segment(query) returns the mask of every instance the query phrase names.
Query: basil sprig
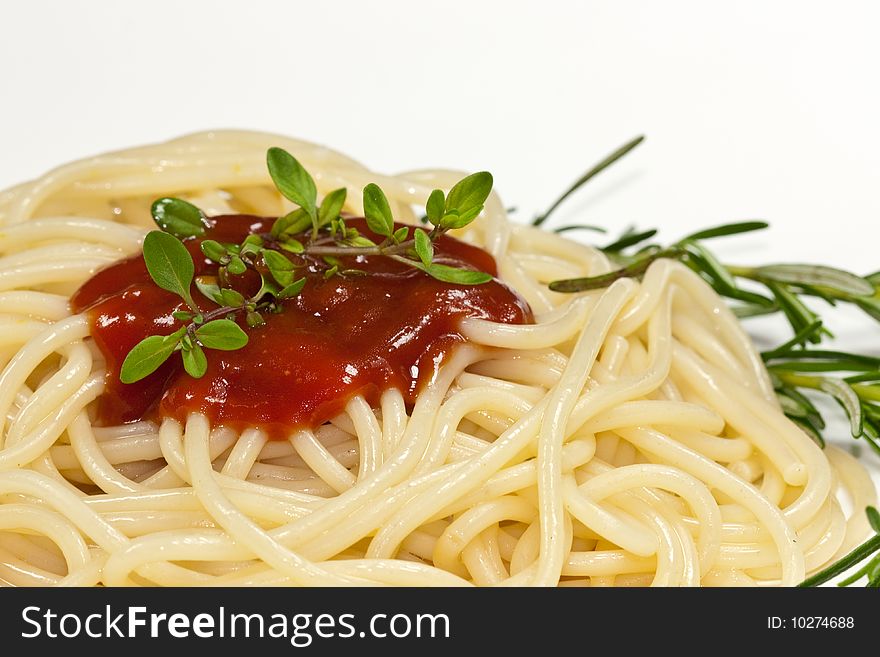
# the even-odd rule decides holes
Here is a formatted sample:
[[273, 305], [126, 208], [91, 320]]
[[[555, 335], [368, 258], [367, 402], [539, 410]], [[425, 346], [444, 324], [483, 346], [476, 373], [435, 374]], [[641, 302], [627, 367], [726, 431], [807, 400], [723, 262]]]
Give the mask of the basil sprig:
[[[369, 238], [348, 224], [343, 211], [348, 193], [344, 188], [332, 190], [318, 203], [316, 181], [293, 155], [280, 148], [270, 148], [267, 153], [268, 172], [279, 192], [298, 207], [275, 221], [269, 233], [248, 235], [239, 245], [203, 238], [198, 247], [204, 256], [218, 265], [218, 275], [194, 277], [194, 261], [182, 240], [204, 237], [210, 222], [202, 211], [188, 201], [170, 197], [159, 199], [152, 204], [152, 216], [160, 230], [149, 232], [144, 241], [143, 256], [149, 274], [157, 286], [180, 297], [184, 306], [172, 314], [183, 325], [169, 335], [148, 336], [131, 349], [121, 366], [120, 379], [129, 384], [149, 376], [178, 351], [186, 372], [197, 379], [209, 369], [205, 350], [238, 350], [248, 343], [248, 334], [235, 320], [240, 317], [249, 330], [264, 325], [268, 314], [284, 311], [282, 302], [300, 294], [306, 283], [304, 267], [323, 267], [323, 277], [365, 275], [361, 270], [345, 269], [338, 258], [348, 255], [388, 257], [419, 270], [439, 280], [460, 285], [476, 285], [492, 280], [489, 274], [434, 262], [434, 242], [448, 231], [468, 226], [482, 211], [492, 187], [492, 176], [484, 171], [462, 178], [447, 194], [437, 189], [429, 197], [427, 213], [435, 226], [429, 231], [402, 226], [396, 228], [391, 203], [378, 185], [368, 183], [362, 192], [366, 223], [380, 241]], [[257, 292], [247, 297], [241, 290], [241, 277], [248, 271], [256, 272], [262, 282]], [[203, 312], [191, 295], [193, 288], [219, 307]], [[301, 236], [311, 228], [310, 240]]]
[[169, 233], [154, 230], [144, 238], [143, 255], [148, 272], [157, 286], [180, 297], [189, 310], [175, 312], [175, 319], [189, 322], [168, 336], [156, 335], [148, 336], [133, 347], [124, 360], [120, 372], [120, 380], [124, 383], [133, 383], [152, 374], [176, 352], [180, 351], [186, 372], [196, 378], [202, 377], [207, 369], [207, 360], [203, 349], [231, 350], [240, 349], [248, 343], [248, 336], [236, 323], [227, 319], [215, 319], [217, 312], [203, 313], [194, 302], [190, 290], [193, 282], [194, 264], [189, 252], [180, 240]]

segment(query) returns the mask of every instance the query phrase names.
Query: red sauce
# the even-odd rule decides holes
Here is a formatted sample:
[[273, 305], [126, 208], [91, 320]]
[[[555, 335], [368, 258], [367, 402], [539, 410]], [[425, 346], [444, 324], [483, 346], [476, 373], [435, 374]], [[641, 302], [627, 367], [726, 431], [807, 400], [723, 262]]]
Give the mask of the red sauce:
[[[177, 353], [151, 376], [130, 385], [119, 381], [119, 368], [130, 349], [147, 335], [171, 333], [181, 325], [171, 314], [185, 308], [180, 298], [154, 285], [139, 254], [100, 270], [76, 292], [70, 301], [74, 312], [88, 311], [92, 335], [107, 361], [107, 386], [98, 403], [98, 422], [107, 425], [168, 416], [183, 420], [190, 411], [201, 411], [215, 423], [234, 427], [259, 426], [277, 438], [285, 438], [294, 427], [317, 427], [342, 411], [349, 400], [359, 394], [376, 406], [382, 391], [395, 386], [411, 404], [420, 386], [427, 384], [449, 351], [464, 340], [458, 328], [461, 318], [474, 317], [509, 323], [527, 323], [534, 319], [525, 301], [498, 280], [471, 287], [445, 283], [387, 257], [345, 256], [341, 268], [360, 269], [369, 275], [324, 278], [320, 265], [298, 269], [308, 280], [300, 295], [284, 302], [281, 314], [264, 314], [266, 325], [248, 331], [249, 343], [238, 351], [206, 350], [209, 370], [198, 380], [185, 373]], [[445, 235], [435, 242], [435, 261], [497, 275], [495, 260], [485, 251]], [[274, 220], [245, 215], [215, 216], [204, 238], [237, 243], [250, 233], [268, 233]], [[195, 260], [197, 276], [215, 274], [218, 266], [202, 257], [196, 238], [185, 242]], [[204, 312], [218, 307], [193, 288], [192, 294]], [[354, 219], [348, 222], [370, 237], [364, 221]]]

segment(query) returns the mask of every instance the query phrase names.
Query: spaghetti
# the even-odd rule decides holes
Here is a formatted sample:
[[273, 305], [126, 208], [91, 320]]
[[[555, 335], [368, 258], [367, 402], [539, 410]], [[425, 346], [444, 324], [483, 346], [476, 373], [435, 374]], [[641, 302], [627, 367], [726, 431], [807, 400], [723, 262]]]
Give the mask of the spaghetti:
[[[416, 171], [381, 177], [338, 152], [281, 136], [242, 132], [211, 132], [76, 162], [0, 194], [0, 580], [11, 585], [714, 585], [795, 584], [854, 547], [869, 531], [863, 513], [846, 516], [842, 496], [857, 510], [877, 499], [870, 477], [850, 455], [832, 447], [822, 450], [782, 414], [762, 362], [729, 309], [699, 277], [678, 263], [658, 259], [639, 282], [623, 278], [607, 288], [572, 296], [550, 292], [545, 281], [606, 273], [611, 266], [602, 253], [559, 236], [509, 222], [498, 197], [490, 196], [483, 217], [455, 235], [494, 256], [501, 279], [529, 303], [536, 322], [517, 325], [468, 317], [458, 327], [466, 341], [453, 350], [410, 405], [396, 388], [385, 389], [374, 404], [355, 395], [330, 422], [273, 440], [258, 426], [232, 429], [197, 413], [102, 427], [95, 403], [107, 387], [105, 362], [91, 335], [87, 315], [72, 313], [68, 297], [98, 270], [140, 250], [154, 198], [172, 194], [196, 203], [209, 214], [283, 215], [292, 208], [271, 186], [263, 158], [270, 145], [289, 149], [315, 176], [320, 193], [378, 182], [390, 197], [396, 220], [415, 224], [432, 188], [451, 186], [459, 177], [448, 171]], [[363, 212], [351, 194], [347, 211]]]

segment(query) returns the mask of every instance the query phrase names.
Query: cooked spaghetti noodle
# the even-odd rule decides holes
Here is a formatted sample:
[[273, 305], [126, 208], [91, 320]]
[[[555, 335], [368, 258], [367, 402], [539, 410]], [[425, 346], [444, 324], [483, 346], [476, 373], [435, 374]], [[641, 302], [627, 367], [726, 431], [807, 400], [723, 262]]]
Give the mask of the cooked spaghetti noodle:
[[[454, 172], [430, 170], [382, 177], [338, 152], [276, 135], [216, 131], [83, 160], [0, 194], [0, 581], [14, 585], [715, 585], [794, 584], [855, 546], [869, 531], [862, 512], [847, 517], [841, 497], [857, 510], [877, 499], [870, 477], [852, 457], [832, 447], [822, 450], [782, 414], [760, 357], [728, 308], [698, 276], [674, 261], [657, 260], [640, 282], [624, 278], [605, 289], [572, 296], [548, 291], [547, 280], [600, 274], [612, 268], [601, 252], [549, 233], [509, 222], [498, 197], [489, 197], [483, 217], [456, 235], [491, 252], [503, 280], [529, 302], [537, 323], [512, 325], [467, 318], [460, 327], [468, 342], [455, 349], [410, 407], [396, 389], [387, 389], [374, 409], [360, 396], [348, 401], [344, 413], [318, 428], [294, 430], [287, 440], [272, 440], [257, 426], [238, 433], [193, 412], [183, 425], [172, 419], [98, 427], [93, 404], [105, 388], [105, 366], [84, 315], [71, 315], [68, 296], [96, 271], [138, 250], [150, 223], [150, 202], [169, 194], [193, 201], [209, 214], [240, 213], [279, 216], [292, 208], [272, 187], [263, 160], [270, 145], [288, 149], [314, 174], [320, 193], [378, 182], [390, 197], [397, 220], [414, 223], [432, 188], [450, 186], [459, 178]], [[354, 194], [346, 210], [361, 213]]]

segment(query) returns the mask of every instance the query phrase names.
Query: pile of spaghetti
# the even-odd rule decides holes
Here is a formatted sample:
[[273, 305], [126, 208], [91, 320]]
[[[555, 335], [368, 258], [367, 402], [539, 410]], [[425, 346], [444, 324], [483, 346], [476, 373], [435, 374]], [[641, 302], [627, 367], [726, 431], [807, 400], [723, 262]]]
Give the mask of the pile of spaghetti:
[[[434, 376], [409, 403], [402, 391], [390, 386], [371, 404], [362, 394], [343, 401], [341, 413], [319, 426], [300, 426], [279, 437], [258, 426], [232, 428], [199, 412], [107, 425], [96, 409], [110, 387], [106, 357], [94, 340], [88, 315], [72, 313], [69, 298], [99, 270], [140, 252], [156, 197], [179, 196], [211, 215], [284, 216], [295, 207], [276, 190], [266, 170], [266, 149], [279, 146], [293, 154], [314, 177], [320, 196], [342, 186], [354, 193], [375, 182], [386, 192], [396, 221], [417, 225], [432, 188], [448, 189], [462, 176], [439, 169], [380, 176], [338, 152], [285, 137], [243, 132], [212, 132], [83, 160], [0, 194], [0, 582], [16, 585], [715, 585], [796, 584], [854, 548], [870, 531], [861, 509], [875, 502], [876, 490], [855, 458], [832, 446], [822, 449], [782, 412], [764, 363], [727, 305], [695, 272], [673, 259], [656, 259], [640, 279], [622, 278], [605, 287], [574, 294], [550, 291], [547, 281], [602, 275], [614, 266], [602, 252], [541, 229], [509, 222], [499, 197], [489, 196], [481, 218], [451, 234], [492, 254], [500, 280], [526, 302], [535, 320], [519, 324], [464, 317], [458, 329], [465, 339], [447, 351]], [[345, 212], [363, 214], [359, 193], [348, 194]]]

